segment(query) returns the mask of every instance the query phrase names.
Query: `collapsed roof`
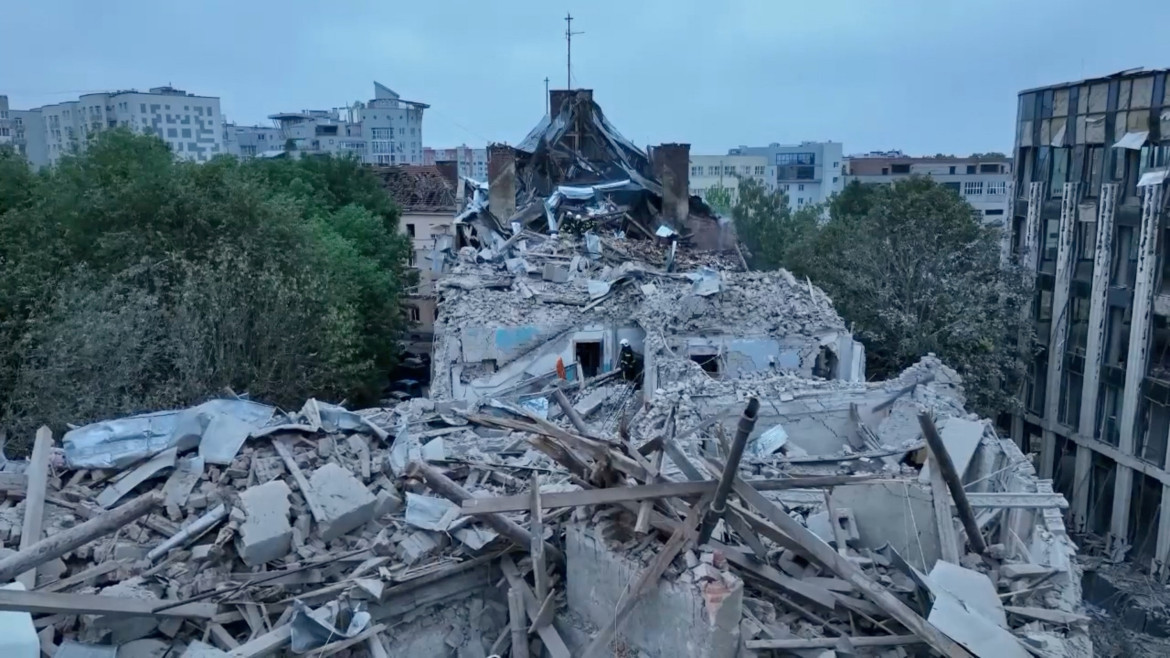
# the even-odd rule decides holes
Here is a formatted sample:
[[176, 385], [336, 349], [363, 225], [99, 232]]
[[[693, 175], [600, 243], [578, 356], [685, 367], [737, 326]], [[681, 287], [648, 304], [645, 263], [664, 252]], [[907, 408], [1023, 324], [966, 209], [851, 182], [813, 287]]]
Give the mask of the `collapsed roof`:
[[546, 233], [568, 232], [578, 235], [591, 231], [618, 233], [644, 238], [677, 238], [686, 243], [706, 225], [719, 228], [726, 224], [698, 197], [688, 196], [689, 144], [662, 145], [647, 153], [622, 136], [605, 116], [589, 90], [555, 90], [549, 95], [553, 114], [545, 116], [516, 148], [494, 144], [489, 150], [489, 183], [465, 179], [467, 205], [456, 221], [475, 228], [471, 240], [486, 247], [493, 243], [492, 233], [502, 239], [523, 227]]
[[456, 208], [456, 191], [453, 185], [443, 174], [439, 167], [434, 165], [373, 166], [372, 170], [379, 179], [384, 190], [405, 212], [454, 212]]

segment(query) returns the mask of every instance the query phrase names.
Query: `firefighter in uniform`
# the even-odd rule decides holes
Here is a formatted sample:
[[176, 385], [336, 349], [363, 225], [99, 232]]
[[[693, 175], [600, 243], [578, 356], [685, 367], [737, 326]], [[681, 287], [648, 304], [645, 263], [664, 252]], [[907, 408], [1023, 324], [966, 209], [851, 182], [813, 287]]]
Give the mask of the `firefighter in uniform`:
[[622, 374], [623, 379], [633, 382], [638, 382], [640, 379], [640, 374], [639, 360], [632, 348], [628, 339], [621, 339], [620, 343], [619, 364]]

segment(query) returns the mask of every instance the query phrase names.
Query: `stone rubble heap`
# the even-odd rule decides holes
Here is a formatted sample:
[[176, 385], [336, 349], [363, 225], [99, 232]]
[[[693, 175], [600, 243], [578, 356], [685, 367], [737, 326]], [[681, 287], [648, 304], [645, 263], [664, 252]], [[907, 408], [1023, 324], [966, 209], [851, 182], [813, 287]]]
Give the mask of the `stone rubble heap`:
[[[189, 410], [110, 421], [68, 431], [59, 448], [44, 430], [27, 465], [10, 462], [0, 478], [6, 497], [0, 507], [0, 582], [21, 581], [0, 595], [0, 647], [32, 648], [32, 655], [246, 657], [312, 652], [321, 655], [739, 656], [792, 652], [802, 655], [1090, 656], [1071, 547], [1055, 509], [1024, 518], [1019, 513], [1062, 503], [1015, 449], [988, 429], [970, 446], [948, 439], [955, 462], [994, 469], [971, 490], [988, 501], [1010, 490], [1026, 508], [978, 508], [979, 545], [964, 540], [952, 518], [937, 519], [930, 501], [946, 492], [922, 470], [928, 451], [917, 416], [929, 410], [947, 438], [954, 427], [984, 427], [962, 409], [961, 381], [930, 356], [890, 383], [850, 384], [777, 375], [734, 384], [710, 379], [700, 370], [643, 406], [630, 385], [609, 379], [558, 388], [539, 400], [490, 400], [465, 408], [448, 401], [413, 399], [392, 408], [354, 412], [312, 400], [292, 415], [243, 400], [216, 400]], [[888, 402], [862, 409], [854, 446], [806, 455], [773, 433], [753, 433], [756, 414], [777, 403], [872, 394]], [[954, 559], [928, 559], [925, 534], [909, 541], [901, 527], [955, 535]], [[1030, 536], [1027, 547], [993, 541], [999, 526]]]

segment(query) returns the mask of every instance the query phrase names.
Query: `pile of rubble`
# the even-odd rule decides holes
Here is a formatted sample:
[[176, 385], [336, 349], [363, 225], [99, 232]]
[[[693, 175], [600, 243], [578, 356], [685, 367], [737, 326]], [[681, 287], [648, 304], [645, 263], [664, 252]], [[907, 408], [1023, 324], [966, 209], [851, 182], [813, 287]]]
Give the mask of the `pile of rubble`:
[[9, 462], [0, 478], [6, 498], [0, 506], [0, 582], [19, 581], [1, 590], [0, 641], [4, 656], [258, 656], [291, 653], [367, 656], [744, 656], [771, 653], [804, 655], [1091, 656], [1080, 604], [1079, 575], [1059, 510], [1066, 505], [1010, 442], [998, 438], [989, 424], [963, 412], [959, 377], [930, 357], [894, 381], [871, 384], [764, 376], [730, 384], [697, 372], [690, 384], [657, 390], [653, 405], [631, 404], [633, 386], [607, 378], [586, 384], [563, 382], [542, 398], [461, 403], [416, 398], [393, 408], [354, 412], [312, 400], [294, 414], [242, 399], [214, 400], [194, 408], [109, 421], [70, 430], [58, 447], [43, 429], [28, 463]]

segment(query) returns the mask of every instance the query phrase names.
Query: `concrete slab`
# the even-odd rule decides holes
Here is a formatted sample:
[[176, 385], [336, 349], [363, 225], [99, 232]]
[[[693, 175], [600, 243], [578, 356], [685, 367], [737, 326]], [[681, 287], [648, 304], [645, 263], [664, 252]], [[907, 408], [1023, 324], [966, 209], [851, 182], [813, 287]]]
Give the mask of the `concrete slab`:
[[290, 507], [289, 496], [291, 492], [284, 480], [275, 480], [250, 488], [239, 494], [244, 517], [236, 537], [236, 546], [242, 560], [249, 566], [258, 566], [286, 556], [291, 549], [292, 529], [289, 520]]
[[[948, 418], [942, 425], [940, 432], [941, 437], [960, 477], [964, 475], [971, 462], [980, 443], [984, 432], [985, 426], [982, 421], [974, 421], [957, 418]], [[928, 461], [919, 474], [919, 483], [930, 484], [930, 466]]]
[[930, 491], [912, 482], [897, 480], [846, 485], [833, 488], [831, 496], [835, 508], [851, 510], [859, 538], [859, 546], [875, 550], [888, 543], [914, 567], [927, 572], [940, 557], [940, 546]]
[[117, 647], [110, 645], [98, 645], [81, 643], [69, 640], [64, 640], [58, 647], [54, 658], [116, 658], [117, 654]]
[[377, 501], [374, 495], [349, 471], [333, 462], [316, 469], [312, 475], [309, 482], [311, 491], [306, 493], [313, 497], [325, 517], [319, 520], [319, 536], [326, 542], [344, 535], [368, 522], [373, 518]]

